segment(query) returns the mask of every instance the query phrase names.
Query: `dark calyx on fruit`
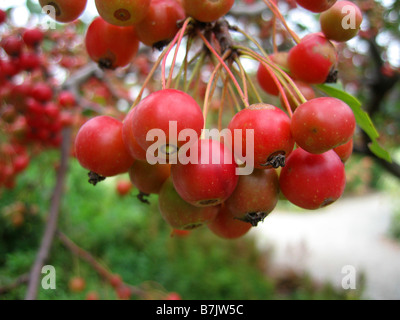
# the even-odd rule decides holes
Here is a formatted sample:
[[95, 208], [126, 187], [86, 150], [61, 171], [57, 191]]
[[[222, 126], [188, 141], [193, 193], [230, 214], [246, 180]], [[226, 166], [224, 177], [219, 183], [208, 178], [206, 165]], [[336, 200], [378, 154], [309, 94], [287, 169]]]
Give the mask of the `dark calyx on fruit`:
[[147, 193], [145, 193], [141, 191], [139, 191], [139, 195], [138, 193], [137, 197], [140, 201], [141, 202], [146, 204], [150, 204], [150, 202], [145, 198], [149, 196], [149, 194]]
[[95, 186], [98, 183], [105, 180], [106, 178], [94, 172], [90, 171], [88, 174], [89, 179], [88, 182], [93, 185]]
[[251, 212], [246, 214], [244, 218], [240, 218], [241, 221], [249, 223], [254, 227], [256, 227], [257, 226], [259, 222], [261, 222], [266, 218], [268, 214], [264, 212], [260, 211], [258, 212]]
[[285, 158], [286, 160], [285, 153], [283, 152], [278, 152], [273, 154], [266, 160], [268, 161], [264, 164], [261, 164], [261, 166], [270, 167], [277, 169], [277, 168], [286, 166], [285, 165]]

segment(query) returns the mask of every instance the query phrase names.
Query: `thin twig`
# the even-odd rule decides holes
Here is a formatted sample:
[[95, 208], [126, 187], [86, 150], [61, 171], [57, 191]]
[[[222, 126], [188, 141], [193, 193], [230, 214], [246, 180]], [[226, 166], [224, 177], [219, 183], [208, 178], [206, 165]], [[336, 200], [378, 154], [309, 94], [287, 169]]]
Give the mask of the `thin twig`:
[[48, 257], [57, 227], [60, 205], [64, 187], [66, 173], [68, 169], [68, 164], [70, 152], [71, 138], [71, 128], [66, 128], [62, 130], [61, 162], [57, 174], [57, 178], [51, 201], [49, 216], [45, 230], [38, 253], [30, 273], [29, 278], [27, 291], [25, 299], [28, 300], [35, 300], [37, 297], [39, 283], [41, 271], [44, 264]]
[[0, 287], [0, 295], [6, 294], [7, 293], [15, 289], [21, 285], [27, 283], [29, 279], [29, 274], [24, 274], [20, 276], [11, 283], [7, 285]]
[[[76, 256], [87, 262], [102, 278], [108, 281], [115, 275], [100, 263], [87, 251], [80, 247], [76, 244], [62, 232], [58, 231], [57, 234], [59, 239], [64, 246], [68, 249]], [[123, 286], [129, 287], [131, 293], [141, 298], [146, 298], [146, 292], [142, 289], [138, 287], [130, 285], [124, 283]]]

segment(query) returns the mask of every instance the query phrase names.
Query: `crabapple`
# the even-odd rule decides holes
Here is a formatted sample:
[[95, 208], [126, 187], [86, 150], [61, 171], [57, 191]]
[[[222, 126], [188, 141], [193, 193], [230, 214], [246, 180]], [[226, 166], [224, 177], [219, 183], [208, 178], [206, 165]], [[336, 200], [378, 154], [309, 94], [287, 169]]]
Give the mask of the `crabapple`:
[[241, 237], [247, 233], [251, 229], [252, 225], [237, 219], [226, 205], [222, 204], [218, 213], [214, 220], [207, 224], [208, 229], [217, 236], [221, 238], [228, 239], [236, 239]]
[[[245, 159], [253, 158], [254, 168], [263, 169], [274, 167], [278, 167], [284, 165], [284, 159], [292, 150], [294, 146], [294, 140], [290, 131], [290, 118], [280, 109], [272, 105], [259, 103], [242, 110], [235, 115], [229, 123], [228, 127], [231, 132], [233, 143], [233, 148], [235, 155], [239, 158], [243, 156], [239, 151], [244, 152], [247, 143], [253, 143], [254, 147], [254, 153], [249, 155], [245, 154]], [[247, 129], [254, 130], [254, 141], [250, 141], [245, 133]], [[235, 130], [239, 130], [242, 134], [239, 140], [235, 134]]]
[[355, 117], [353, 111], [347, 104], [337, 98], [329, 97], [320, 97], [308, 101], [297, 108], [293, 114], [291, 125], [291, 132], [297, 144], [306, 151], [317, 154], [322, 153], [339, 146], [349, 141], [352, 137], [354, 133], [356, 125]]
[[179, 21], [185, 19], [185, 12], [180, 3], [175, 0], [151, 0], [150, 6], [144, 19], [136, 25], [136, 32], [139, 40], [146, 45], [153, 46], [163, 45], [169, 41], [175, 36], [179, 29], [177, 23]]
[[183, 6], [187, 14], [197, 20], [203, 22], [211, 22], [217, 20], [229, 12], [232, 7], [234, 3], [234, 0], [183, 0]]
[[177, 229], [189, 230], [197, 228], [214, 220], [217, 215], [219, 210], [219, 206], [197, 207], [192, 205], [182, 199], [176, 191], [170, 176], [164, 183], [160, 191], [158, 200], [159, 202], [159, 209], [161, 214], [164, 219], [172, 228]]
[[195, 206], [214, 206], [223, 202], [231, 195], [237, 185], [238, 177], [236, 174], [236, 164], [230, 150], [223, 144], [218, 141], [209, 139], [201, 139], [188, 151], [197, 153], [193, 159], [194, 161], [184, 164], [180, 162], [171, 166], [171, 175], [176, 190], [181, 197], [186, 201]]
[[336, 0], [296, 0], [297, 3], [302, 7], [310, 11], [317, 13], [327, 10], [335, 4]]
[[139, 43], [133, 26], [127, 27], [122, 27], [113, 25], [107, 22], [100, 17], [96, 17], [88, 27], [85, 38], [86, 49], [91, 59], [99, 64], [100, 68], [110, 69], [114, 69], [118, 67], [123, 67], [129, 64], [138, 51]]
[[66, 23], [71, 22], [79, 18], [85, 9], [86, 8], [87, 0], [73, 0], [75, 1], [67, 0], [38, 0], [42, 8], [46, 8], [46, 6], [52, 6], [55, 10], [55, 20], [62, 23]]
[[363, 18], [361, 11], [357, 5], [349, 1], [339, 1], [327, 10], [321, 13], [320, 18], [320, 23], [321, 29], [324, 34], [328, 39], [340, 42], [344, 42], [349, 40], [356, 36], [360, 28]]
[[280, 189], [285, 197], [292, 203], [302, 208], [312, 210], [324, 207], [334, 202], [341, 197], [345, 189], [346, 181], [344, 165], [337, 154], [332, 149], [322, 154], [312, 154], [300, 148], [296, 148], [289, 156], [285, 167], [281, 169], [279, 180]]
[[256, 169], [249, 175], [243, 175], [239, 177], [239, 180], [236, 188], [230, 197], [224, 203], [234, 217], [242, 221], [247, 222], [254, 226], [258, 225], [258, 222], [263, 221], [268, 214], [273, 211], [278, 201], [279, 195], [279, 187], [278, 176], [274, 168], [265, 170]]
[[97, 116], [86, 122], [78, 131], [75, 141], [75, 151], [76, 157], [81, 166], [95, 173], [104, 177], [114, 176], [123, 173], [127, 172], [135, 160], [130, 155], [125, 147], [122, 137], [122, 123], [116, 119], [108, 116]]
[[305, 37], [295, 46], [289, 51], [288, 62], [291, 74], [297, 79], [312, 84], [321, 84], [331, 79], [327, 78], [333, 73], [337, 62], [337, 55], [336, 50], [332, 43], [322, 35], [319, 33], [313, 33], [315, 34], [310, 34]]
[[128, 26], [139, 23], [140, 21], [144, 19], [148, 11], [150, 4], [151, 0], [119, 0], [115, 1], [103, 0], [95, 0], [95, 4], [98, 12], [101, 17], [108, 22], [115, 25], [120, 26]]

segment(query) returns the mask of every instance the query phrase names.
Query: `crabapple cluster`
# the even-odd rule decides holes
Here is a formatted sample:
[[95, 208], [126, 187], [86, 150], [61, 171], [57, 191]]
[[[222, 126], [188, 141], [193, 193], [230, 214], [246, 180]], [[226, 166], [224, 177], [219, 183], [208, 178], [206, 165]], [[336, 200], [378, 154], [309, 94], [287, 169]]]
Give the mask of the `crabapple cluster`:
[[[85, 40], [87, 52], [91, 59], [99, 64], [102, 69], [114, 69], [128, 65], [136, 54], [140, 44], [161, 48], [172, 40], [179, 30], [179, 23], [189, 16], [201, 22], [205, 23], [214, 21], [225, 15], [233, 6], [235, 0], [187, 0], [126, 0], [120, 1], [96, 0], [95, 3], [99, 16], [92, 21], [87, 30]], [[82, 14], [87, 4], [87, 0], [79, 0], [73, 4], [64, 0], [39, 0], [42, 8], [55, 7], [55, 20], [62, 23], [74, 21]]]
[[[59, 146], [61, 142], [61, 131], [63, 127], [73, 124], [73, 116], [71, 111], [76, 105], [75, 95], [67, 90], [57, 90], [57, 84], [50, 70], [48, 58], [41, 49], [42, 41], [50, 35], [38, 28], [27, 28], [21, 29], [11, 28], [2, 34], [0, 46], [0, 175], [0, 187], [14, 188], [16, 176], [28, 167], [32, 155], [42, 150]], [[2, 17], [2, 22], [6, 21]]]
[[356, 36], [359, 30], [363, 18], [360, 10], [354, 3], [347, 1], [326, 0], [318, 1], [296, 0], [299, 5], [313, 12], [320, 13], [320, 20], [321, 32], [309, 34], [303, 38], [293, 47], [287, 52], [277, 52], [269, 55], [269, 59], [277, 65], [287, 71], [299, 91], [293, 91], [293, 87], [283, 88], [283, 92], [279, 90], [277, 83], [278, 81], [271, 70], [268, 70], [264, 63], [260, 63], [257, 72], [257, 79], [260, 86], [266, 93], [275, 96], [286, 97], [293, 111], [294, 111], [299, 104], [295, 101], [299, 99], [299, 92], [308, 100], [315, 97], [315, 93], [312, 84], [322, 84], [328, 82], [336, 82], [338, 57], [335, 42], [344, 42], [349, 40]]
[[[276, 52], [260, 60], [256, 77], [260, 87], [270, 95], [280, 97], [281, 107], [262, 102], [247, 105], [233, 115], [226, 127], [231, 140], [207, 138], [203, 135], [208, 113], [198, 105], [198, 101], [186, 91], [165, 86], [165, 73], [163, 87], [138, 100], [122, 120], [100, 115], [89, 120], [80, 128], [75, 141], [75, 155], [81, 166], [90, 171], [89, 182], [95, 184], [108, 177], [128, 172], [132, 185], [139, 190], [138, 198], [145, 203], [147, 195], [157, 194], [160, 214], [174, 231], [187, 231], [206, 225], [215, 235], [228, 239], [241, 237], [269, 215], [275, 208], [282, 192], [285, 198], [301, 208], [313, 210], [329, 205], [341, 197], [346, 183], [344, 163], [352, 153], [352, 139], [356, 125], [352, 109], [340, 99], [324, 96], [317, 97], [314, 85], [336, 81], [338, 55], [334, 43], [339, 38], [324, 32], [306, 35], [288, 52]], [[101, 67], [113, 69], [127, 65], [136, 53], [140, 42], [154, 47], [163, 46], [176, 36], [184, 18], [190, 15], [196, 22], [193, 27], [201, 35], [214, 27], [206, 24], [226, 15], [234, 1], [164, 0], [111, 2], [96, 0], [96, 5], [100, 16], [93, 21], [86, 33], [86, 47], [89, 54]], [[335, 1], [298, 1], [300, 5], [314, 12], [325, 12], [331, 20], [338, 16]], [[238, 168], [251, 165], [251, 173], [240, 176]], [[215, 39], [227, 39], [227, 35], [215, 34]], [[321, 17], [321, 29], [323, 25], [326, 18]], [[360, 27], [358, 15], [356, 27]]]
[[[350, 141], [354, 132], [355, 122], [351, 109], [340, 100], [333, 98], [315, 98], [301, 105], [294, 113], [292, 119], [280, 109], [272, 105], [256, 104], [237, 113], [229, 125], [230, 130], [249, 128], [254, 130], [254, 168], [253, 174], [238, 176], [236, 170], [237, 166], [234, 155], [229, 148], [219, 141], [200, 138], [199, 129], [203, 126], [204, 120], [196, 101], [182, 91], [171, 89], [155, 91], [142, 100], [126, 117], [123, 122], [106, 116], [99, 116], [91, 119], [80, 128], [75, 141], [77, 159], [83, 167], [105, 177], [128, 172], [132, 182], [143, 194], [159, 194], [159, 212], [172, 228], [189, 230], [205, 224], [216, 234], [226, 238], [235, 238], [244, 234], [273, 211], [278, 201], [280, 189], [288, 200], [302, 208], [315, 209], [328, 205], [338, 199], [344, 191], [345, 181], [344, 165], [335, 149]], [[163, 145], [159, 146], [156, 158], [168, 160], [165, 164], [159, 163], [151, 164], [144, 159], [135, 159], [135, 154], [144, 155], [154, 143], [145, 138], [152, 129], [159, 128], [169, 137], [168, 124], [172, 121], [177, 122], [177, 135], [191, 128], [195, 139], [183, 139], [179, 142], [167, 138]], [[172, 163], [172, 159], [182, 153], [194, 152], [197, 160], [191, 163]], [[249, 143], [245, 134], [240, 141], [233, 140], [233, 146]], [[322, 110], [319, 116], [312, 106], [317, 104]], [[283, 165], [279, 178], [275, 169]], [[214, 156], [222, 161], [213, 162]], [[295, 143], [300, 146], [293, 151]], [[338, 125], [348, 122], [348, 126]], [[231, 156], [231, 161], [223, 161]]]
[[[160, 214], [173, 230], [190, 230], [205, 225], [218, 236], [230, 239], [242, 236], [264, 219], [275, 209], [282, 191], [285, 198], [301, 208], [313, 210], [329, 205], [342, 196], [346, 182], [344, 164], [351, 154], [356, 122], [352, 109], [343, 101], [333, 97], [318, 96], [314, 86], [336, 81], [338, 57], [335, 41], [345, 41], [355, 36], [361, 22], [359, 12], [351, 5], [342, 10], [347, 1], [297, 1], [299, 5], [313, 12], [321, 13], [321, 32], [310, 34], [301, 39], [294, 36], [296, 43], [288, 52], [276, 52], [261, 57], [252, 50], [235, 45], [230, 36], [231, 30], [238, 31], [221, 18], [232, 8], [234, 1], [228, 0], [207, 1], [187, 0], [111, 1], [96, 0], [96, 6], [99, 14], [88, 27], [85, 37], [86, 50], [91, 58], [102, 68], [114, 69], [128, 65], [136, 54], [140, 44], [161, 48], [168, 44], [158, 61], [162, 66], [162, 89], [153, 91], [142, 97], [143, 89], [132, 107], [123, 119], [102, 115], [91, 118], [78, 131], [75, 141], [75, 155], [81, 166], [89, 171], [89, 181], [94, 185], [108, 177], [128, 173], [132, 184], [140, 191], [138, 198], [145, 203], [147, 195], [157, 194]], [[210, 79], [202, 96], [204, 104], [201, 109], [198, 98], [190, 92], [191, 85], [184, 86], [177, 80], [174, 87], [165, 74], [165, 60], [176, 43], [177, 51], [184, 36], [203, 40], [204, 59], [210, 55], [215, 57]], [[207, 126], [207, 112], [214, 78], [221, 69], [232, 82], [244, 104], [230, 119], [225, 128], [231, 139], [213, 139], [205, 137], [203, 129]], [[241, 87], [227, 64], [236, 62], [240, 55], [253, 57], [259, 64], [256, 77], [260, 88], [270, 95], [280, 97], [281, 106], [261, 101], [249, 103], [247, 86]], [[329, 25], [348, 19], [354, 30], [348, 31], [343, 23], [332, 30]], [[247, 83], [243, 67], [238, 70], [243, 84]], [[251, 172], [241, 176], [240, 168], [251, 166]], [[266, 1], [274, 14], [278, 9], [273, 1]], [[183, 74], [188, 72], [187, 66], [181, 69]], [[154, 67], [147, 77], [154, 74]], [[346, 17], [349, 12], [356, 15]]]

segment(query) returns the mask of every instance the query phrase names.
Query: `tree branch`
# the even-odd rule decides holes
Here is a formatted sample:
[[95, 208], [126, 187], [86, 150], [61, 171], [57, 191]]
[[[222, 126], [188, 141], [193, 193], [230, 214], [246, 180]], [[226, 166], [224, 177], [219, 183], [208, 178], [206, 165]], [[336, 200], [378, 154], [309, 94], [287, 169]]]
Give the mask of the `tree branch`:
[[[84, 260], [95, 269], [98, 274], [104, 279], [108, 281], [115, 275], [102, 265], [87, 251], [83, 249], [77, 245], [62, 232], [58, 231], [58, 237], [62, 244], [68, 249], [75, 255], [80, 258]], [[134, 286], [123, 283], [124, 284], [120, 284], [129, 288], [131, 293], [141, 298], [146, 298], [146, 291], [136, 286]]]
[[41, 271], [44, 264], [48, 257], [57, 227], [60, 205], [64, 187], [66, 173], [68, 169], [68, 162], [70, 153], [71, 139], [71, 128], [64, 128], [62, 132], [61, 159], [61, 163], [57, 173], [57, 178], [51, 201], [49, 216], [39, 250], [29, 276], [28, 286], [25, 300], [35, 300], [37, 297], [38, 288], [39, 284]]
[[19, 286], [28, 282], [29, 278], [29, 274], [24, 274], [20, 276], [13, 282], [7, 285], [0, 287], [0, 295], [5, 294], [13, 290]]

